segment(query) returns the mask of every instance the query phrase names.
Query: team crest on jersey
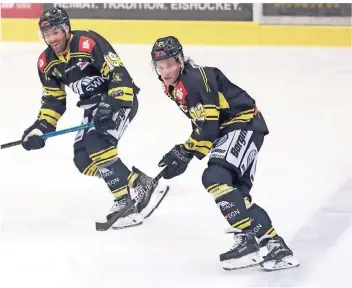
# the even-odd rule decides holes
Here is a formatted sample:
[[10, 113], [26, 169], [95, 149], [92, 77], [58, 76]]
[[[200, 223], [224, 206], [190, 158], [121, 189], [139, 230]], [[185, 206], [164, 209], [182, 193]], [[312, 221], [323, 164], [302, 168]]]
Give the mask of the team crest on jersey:
[[45, 53], [42, 53], [38, 60], [38, 66], [41, 72], [44, 72], [44, 68], [46, 67], [47, 63], [45, 55]]
[[55, 77], [60, 78], [62, 78], [62, 75], [56, 67], [55, 67], [52, 73]]
[[186, 103], [185, 99], [187, 95], [187, 90], [181, 80], [176, 86], [174, 90], [174, 95], [176, 100], [183, 105]]
[[82, 36], [79, 41], [79, 51], [82, 52], [91, 53], [95, 45], [96, 44], [94, 40], [88, 37]]

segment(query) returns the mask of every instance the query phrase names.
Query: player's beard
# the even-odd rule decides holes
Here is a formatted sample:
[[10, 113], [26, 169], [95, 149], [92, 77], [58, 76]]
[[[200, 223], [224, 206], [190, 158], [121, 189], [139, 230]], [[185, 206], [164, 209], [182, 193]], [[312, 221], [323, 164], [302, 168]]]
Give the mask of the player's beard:
[[68, 41], [65, 38], [65, 40], [61, 42], [54, 46], [55, 45], [51, 45], [51, 47], [54, 51], [56, 54], [60, 54], [64, 52], [67, 48]]

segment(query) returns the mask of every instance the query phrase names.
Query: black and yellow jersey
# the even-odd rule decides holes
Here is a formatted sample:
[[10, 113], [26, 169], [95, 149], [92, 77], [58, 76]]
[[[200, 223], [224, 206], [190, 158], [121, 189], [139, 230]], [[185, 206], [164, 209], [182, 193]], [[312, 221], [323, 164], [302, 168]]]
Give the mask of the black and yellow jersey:
[[100, 93], [106, 93], [115, 100], [113, 102], [119, 107], [132, 107], [133, 99], [137, 95], [140, 89], [136, 86], [120, 58], [107, 40], [97, 33], [93, 31], [80, 31], [76, 30], [71, 33], [68, 52], [65, 56], [58, 55], [49, 47], [41, 54], [38, 60], [38, 72], [43, 88], [42, 99], [42, 103], [39, 115], [39, 119], [44, 119], [56, 127], [57, 122], [66, 110], [66, 97], [65, 86], [67, 86], [75, 93], [79, 94], [80, 100], [76, 105], [80, 107], [90, 106], [99, 103], [102, 98], [95, 96]]
[[257, 109], [255, 100], [248, 95], [247, 92], [231, 82], [218, 68], [210, 67], [202, 67], [191, 63], [187, 63], [181, 72], [176, 86], [164, 86], [165, 94], [176, 103], [186, 116], [192, 120], [193, 132], [185, 143], [185, 148], [192, 151], [199, 160], [207, 155], [212, 147], [215, 140], [222, 135], [234, 130], [243, 129], [260, 132], [268, 135], [269, 132], [265, 122], [259, 110]]

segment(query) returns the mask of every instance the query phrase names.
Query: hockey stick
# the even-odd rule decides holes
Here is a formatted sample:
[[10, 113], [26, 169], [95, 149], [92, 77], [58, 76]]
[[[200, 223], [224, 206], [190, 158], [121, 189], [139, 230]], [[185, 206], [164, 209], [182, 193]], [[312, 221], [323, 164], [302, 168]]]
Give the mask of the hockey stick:
[[136, 198], [132, 200], [128, 206], [124, 209], [117, 213], [113, 216], [106, 222], [102, 222], [102, 223], [98, 222], [94, 223], [96, 224], [96, 230], [99, 231], [106, 231], [111, 228], [114, 223], [121, 217], [123, 217], [125, 213], [131, 209], [135, 204], [139, 202], [141, 197], [146, 193], [151, 190], [153, 186], [155, 186], [158, 182], [163, 176], [164, 170], [165, 172], [166, 167], [143, 189], [142, 190]]
[[[82, 129], [86, 129], [91, 127], [94, 125], [91, 121], [90, 123], [83, 125], [81, 125], [70, 128], [57, 131], [44, 134], [41, 136], [40, 137], [40, 138], [45, 139], [47, 138], [56, 136], [72, 132], [77, 131]], [[22, 140], [17, 140], [19, 141], [16, 141], [4, 144], [1, 145], [1, 149], [9, 148], [15, 146], [22, 144]]]

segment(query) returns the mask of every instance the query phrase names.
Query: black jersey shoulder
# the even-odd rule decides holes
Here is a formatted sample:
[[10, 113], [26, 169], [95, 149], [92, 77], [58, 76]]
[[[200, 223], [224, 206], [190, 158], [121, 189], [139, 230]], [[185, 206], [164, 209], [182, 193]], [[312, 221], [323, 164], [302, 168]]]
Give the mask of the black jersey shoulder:
[[37, 62], [38, 69], [43, 73], [46, 73], [50, 68], [54, 64], [59, 61], [58, 58], [55, 53], [49, 45], [40, 55]]
[[210, 92], [217, 89], [216, 68], [212, 67], [204, 66], [197, 65], [192, 63], [186, 63], [184, 68], [182, 71], [179, 79], [183, 82], [186, 88], [193, 91], [200, 90]]
[[92, 53], [95, 46], [97, 45], [103, 48], [102, 46], [108, 46], [112, 48], [111, 44], [101, 35], [98, 33], [92, 30], [73, 30], [72, 33], [73, 34], [72, 43], [75, 52], [86, 53]]
[[[94, 47], [99, 43], [105, 43], [102, 45], [109, 45], [107, 41], [99, 34], [94, 31], [90, 30], [73, 30], [71, 35], [70, 44], [70, 53], [80, 53], [88, 55], [92, 54]], [[50, 68], [59, 63], [59, 58], [49, 45], [40, 55], [37, 62], [38, 69], [45, 74], [50, 70]]]

